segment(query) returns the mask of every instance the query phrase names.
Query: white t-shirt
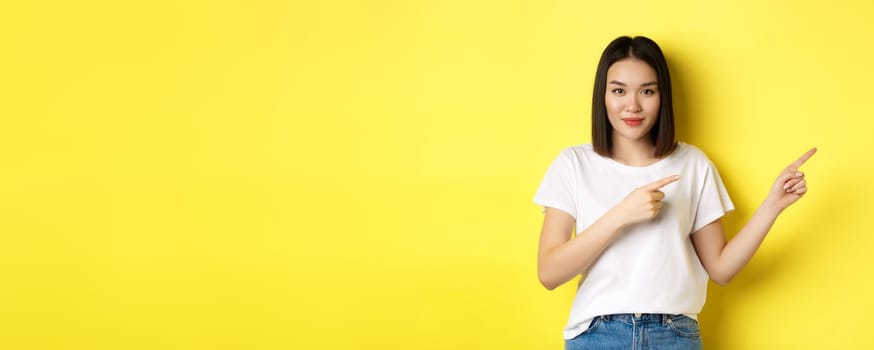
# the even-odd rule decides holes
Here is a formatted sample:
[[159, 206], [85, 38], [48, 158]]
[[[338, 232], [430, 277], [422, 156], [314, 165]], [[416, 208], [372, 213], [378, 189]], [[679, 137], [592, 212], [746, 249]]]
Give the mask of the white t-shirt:
[[681, 142], [671, 155], [651, 165], [643, 167], [628, 166], [597, 154], [590, 143], [565, 149], [550, 166], [534, 198], [536, 204], [561, 210], [570, 214], [576, 221], [576, 234], [581, 233], [636, 188], [675, 174], [681, 175], [679, 180], [662, 188], [665, 195], [660, 213], [655, 219], [628, 227], [606, 249], [585, 275], [578, 289], [564, 333], [564, 339], [571, 339], [585, 331], [594, 317], [601, 315], [624, 313], [650, 313], [685, 314], [695, 318], [705, 303], [708, 275], [698, 258], [691, 241], [691, 234], [735, 208], [716, 169], [703, 152], [694, 146]]

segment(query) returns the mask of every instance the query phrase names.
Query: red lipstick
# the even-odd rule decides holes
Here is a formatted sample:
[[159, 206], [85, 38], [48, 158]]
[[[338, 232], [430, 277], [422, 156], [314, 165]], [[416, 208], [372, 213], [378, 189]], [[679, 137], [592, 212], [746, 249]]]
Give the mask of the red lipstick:
[[643, 118], [626, 118], [624, 119], [621, 120], [627, 125], [630, 126], [638, 126], [642, 124]]

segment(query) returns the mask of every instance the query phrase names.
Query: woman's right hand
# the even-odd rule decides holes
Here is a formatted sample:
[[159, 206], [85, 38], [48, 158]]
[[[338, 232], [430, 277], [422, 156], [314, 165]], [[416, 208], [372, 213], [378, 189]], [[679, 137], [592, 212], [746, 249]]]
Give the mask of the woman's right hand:
[[680, 176], [674, 175], [643, 186], [634, 190], [618, 204], [581, 232], [575, 235], [575, 218], [562, 210], [547, 207], [538, 250], [538, 273], [541, 283], [550, 290], [569, 281], [590, 268], [602, 253], [620, 233], [622, 227], [655, 218], [658, 214], [665, 196], [659, 189], [678, 180]]
[[660, 209], [663, 205], [663, 200], [665, 195], [660, 189], [665, 186], [679, 180], [679, 175], [673, 175], [640, 187], [634, 190], [614, 208], [620, 220], [622, 226], [629, 226], [634, 224], [651, 220], [658, 216]]

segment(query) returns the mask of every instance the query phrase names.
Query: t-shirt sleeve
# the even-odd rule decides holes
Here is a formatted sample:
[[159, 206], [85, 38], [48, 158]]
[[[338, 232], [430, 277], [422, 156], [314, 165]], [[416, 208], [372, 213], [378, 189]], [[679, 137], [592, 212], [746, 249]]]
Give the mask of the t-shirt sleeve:
[[548, 169], [534, 197], [534, 203], [545, 207], [549, 207], [561, 210], [569, 214], [576, 219], [577, 213], [577, 206], [574, 196], [576, 189], [575, 173], [573, 163], [569, 156], [565, 153], [561, 153], [553, 162]]
[[734, 210], [734, 206], [721, 179], [715, 166], [708, 161], [702, 185], [701, 193], [699, 198], [692, 233], [696, 232], [703, 227], [712, 222], [720, 218], [730, 211]]

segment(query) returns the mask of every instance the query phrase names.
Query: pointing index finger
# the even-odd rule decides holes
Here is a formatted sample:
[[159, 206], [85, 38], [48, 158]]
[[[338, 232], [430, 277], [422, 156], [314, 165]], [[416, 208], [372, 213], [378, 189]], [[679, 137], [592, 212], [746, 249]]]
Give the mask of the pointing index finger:
[[796, 161], [789, 165], [789, 169], [793, 169], [796, 170], [802, 166], [809, 158], [817, 152], [817, 148], [812, 148], [809, 150], [797, 160]]
[[679, 179], [679, 175], [673, 175], [656, 181], [644, 186], [650, 190], [656, 190], [676, 181]]

